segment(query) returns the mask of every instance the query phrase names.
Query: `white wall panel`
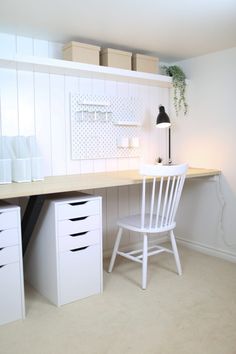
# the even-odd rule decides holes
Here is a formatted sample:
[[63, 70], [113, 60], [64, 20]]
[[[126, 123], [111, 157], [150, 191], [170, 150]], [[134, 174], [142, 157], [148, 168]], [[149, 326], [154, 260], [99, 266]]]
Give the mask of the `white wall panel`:
[[11, 34], [1, 33], [0, 34], [0, 55], [4, 57], [10, 57], [16, 54], [16, 36]]
[[[140, 97], [144, 103], [143, 123], [141, 147], [142, 156], [141, 161], [155, 161], [150, 154], [150, 139], [153, 135], [150, 131], [150, 115], [155, 111], [152, 107], [152, 102], [158, 101], [158, 95], [168, 95], [168, 90], [151, 88], [151, 92], [147, 86], [125, 82], [120, 82], [106, 79], [88, 78], [56, 75], [25, 71], [20, 67], [16, 70], [0, 69], [0, 77], [2, 129], [4, 134], [11, 135], [21, 134], [26, 135], [36, 134], [40, 150], [44, 158], [45, 175], [50, 175], [84, 173], [100, 171], [112, 171], [126, 169], [134, 169], [139, 167], [140, 159], [138, 158], [75, 160], [71, 160], [71, 150], [70, 141], [71, 137], [70, 124], [70, 92], [77, 92], [90, 94], [114, 96], [116, 95], [125, 97], [130, 96]], [[24, 56], [31, 55], [55, 58], [62, 58], [62, 50], [63, 44], [27, 37], [4, 34], [0, 34], [0, 54], [9, 55], [19, 54]], [[153, 101], [148, 97], [153, 95]]]
[[35, 82], [35, 127], [36, 137], [39, 147], [41, 153], [44, 159], [44, 173], [46, 177], [52, 175], [51, 137], [50, 111], [50, 91], [49, 74], [41, 73], [35, 73], [34, 84]]
[[119, 211], [118, 204], [119, 203], [118, 196], [118, 188], [109, 188], [107, 189], [106, 198], [107, 196], [106, 203], [106, 207], [107, 213], [106, 222], [107, 236], [105, 244], [107, 250], [112, 250], [114, 245], [114, 241], [117, 233], [117, 219], [119, 215]]
[[34, 107], [34, 77], [32, 72], [21, 71], [17, 71], [17, 75], [18, 97], [18, 105], [19, 127], [19, 135], [35, 135]]
[[79, 90], [79, 79], [76, 77], [66, 76], [65, 79], [65, 114], [66, 142], [66, 166], [67, 174], [76, 174], [81, 172], [81, 164], [80, 160], [71, 160], [71, 135], [70, 114], [70, 98], [71, 92], [78, 92]]
[[[117, 218], [121, 218], [126, 216], [129, 215], [129, 197], [128, 199], [129, 187], [127, 186], [121, 186], [123, 187], [118, 187], [118, 211]], [[120, 245], [122, 246], [120, 247], [128, 245], [130, 242], [129, 230], [124, 230]]]
[[50, 75], [50, 100], [51, 122], [51, 145], [52, 167], [52, 175], [62, 175], [66, 174], [66, 133], [65, 114], [64, 91], [65, 84], [64, 81], [64, 76], [58, 75]]
[[4, 69], [0, 69], [0, 88], [1, 110], [1, 120], [2, 134], [12, 136], [19, 134], [18, 117], [18, 105], [17, 82], [17, 75], [15, 70]]
[[16, 38], [16, 51], [18, 55], [26, 56], [30, 56], [33, 55], [33, 39], [28, 37], [18, 36]]
[[33, 55], [35, 56], [42, 57], [46, 57], [46, 59], [49, 55], [49, 42], [44, 40], [42, 40], [34, 39], [33, 44]]

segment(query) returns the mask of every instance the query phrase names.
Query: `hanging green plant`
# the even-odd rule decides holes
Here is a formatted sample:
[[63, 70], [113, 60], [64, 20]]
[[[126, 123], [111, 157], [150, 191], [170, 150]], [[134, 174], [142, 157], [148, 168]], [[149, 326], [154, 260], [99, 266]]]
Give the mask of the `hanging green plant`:
[[184, 73], [181, 68], [175, 65], [171, 66], [164, 66], [162, 67], [166, 75], [168, 75], [172, 77], [174, 92], [174, 96], [173, 98], [176, 113], [177, 117], [179, 112], [182, 108], [184, 111], [185, 116], [187, 114], [188, 106], [187, 104], [185, 95], [186, 91], [186, 77]]

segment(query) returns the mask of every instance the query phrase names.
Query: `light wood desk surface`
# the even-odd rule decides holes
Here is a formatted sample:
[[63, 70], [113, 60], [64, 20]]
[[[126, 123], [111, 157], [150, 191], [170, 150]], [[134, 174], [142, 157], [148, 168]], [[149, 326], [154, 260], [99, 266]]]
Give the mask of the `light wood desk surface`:
[[[106, 172], [74, 175], [58, 176], [47, 177], [42, 181], [26, 183], [13, 183], [5, 185], [0, 185], [0, 199], [4, 199], [47, 194], [74, 191], [80, 191], [88, 189], [92, 189], [112, 187], [131, 185], [141, 183], [142, 179], [137, 170], [124, 170], [126, 171]], [[187, 179], [191, 178], [208, 177], [221, 174], [220, 170], [214, 169], [193, 168], [189, 168], [187, 174]]]

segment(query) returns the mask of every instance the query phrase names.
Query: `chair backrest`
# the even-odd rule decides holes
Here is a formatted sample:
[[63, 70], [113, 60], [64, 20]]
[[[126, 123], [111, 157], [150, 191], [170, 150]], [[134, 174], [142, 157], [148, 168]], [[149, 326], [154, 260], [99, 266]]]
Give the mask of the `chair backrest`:
[[[142, 193], [141, 214], [141, 227], [146, 227], [150, 229], [164, 229], [171, 225], [174, 221], [181, 195], [183, 187], [188, 166], [187, 164], [183, 164], [179, 165], [170, 165], [166, 166], [158, 165], [143, 165], [140, 169], [140, 174], [143, 175]], [[147, 185], [147, 176], [149, 181], [152, 176], [151, 184], [152, 182], [151, 190], [150, 203], [148, 206]], [[145, 222], [145, 214], [149, 214], [148, 226], [147, 223], [147, 219]]]

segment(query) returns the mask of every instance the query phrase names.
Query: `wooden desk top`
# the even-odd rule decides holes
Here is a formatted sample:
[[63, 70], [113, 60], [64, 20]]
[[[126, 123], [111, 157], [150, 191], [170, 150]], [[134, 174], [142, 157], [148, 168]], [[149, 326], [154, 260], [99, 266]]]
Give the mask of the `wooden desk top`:
[[[126, 171], [107, 172], [83, 174], [76, 175], [56, 176], [46, 177], [43, 181], [19, 183], [13, 183], [4, 185], [0, 185], [0, 199], [4, 199], [29, 196], [64, 192], [75, 191], [82, 191], [88, 189], [94, 189], [129, 185], [141, 183], [142, 179], [137, 170], [124, 170]], [[193, 168], [189, 168], [187, 174], [187, 178], [194, 178], [214, 176], [221, 174], [220, 170], [213, 169]]]

